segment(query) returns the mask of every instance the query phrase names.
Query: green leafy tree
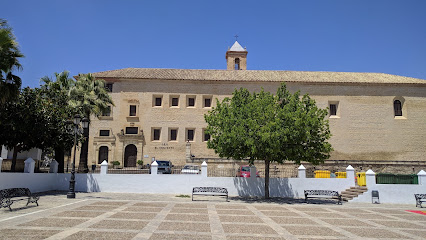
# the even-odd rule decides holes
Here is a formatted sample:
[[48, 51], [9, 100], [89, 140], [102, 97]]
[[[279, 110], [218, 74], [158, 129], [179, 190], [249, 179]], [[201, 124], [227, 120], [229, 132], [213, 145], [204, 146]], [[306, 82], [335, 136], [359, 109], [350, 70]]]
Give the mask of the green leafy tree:
[[226, 98], [221, 102], [217, 101], [217, 106], [204, 116], [208, 125], [206, 131], [211, 137], [207, 144], [208, 148], [212, 148], [221, 157], [232, 158], [237, 160], [248, 159], [249, 163], [253, 164], [255, 160], [265, 160], [265, 198], [269, 198], [269, 167], [271, 162], [282, 163], [286, 161], [292, 161], [298, 164], [302, 161], [318, 164], [329, 158], [329, 154], [332, 150], [331, 144], [326, 141], [331, 137], [327, 117], [327, 110], [318, 108], [314, 100], [310, 98], [308, 94], [301, 96], [299, 92], [290, 95], [284, 82], [277, 91], [276, 95], [263, 91], [251, 93], [246, 89], [242, 88], [234, 91], [232, 98]]
[[0, 94], [0, 104], [3, 104], [8, 101], [15, 100], [19, 94], [19, 90], [21, 86], [21, 78], [14, 74], [14, 71], [22, 69], [22, 67], [19, 62], [19, 58], [25, 57], [20, 51], [14, 35], [13, 34], [12, 29], [8, 25], [6, 20], [0, 19]]
[[[92, 74], [88, 73], [89, 74], [79, 74], [77, 77], [77, 81], [74, 87], [70, 89], [70, 94], [69, 92], [70, 100], [70, 106], [78, 110], [82, 115], [90, 120], [90, 115], [99, 116], [104, 112], [108, 110], [110, 105], [114, 105], [111, 97], [108, 93], [105, 87], [105, 81], [101, 79], [96, 79]], [[89, 128], [85, 129], [83, 134], [85, 139], [82, 146], [80, 154], [80, 158], [79, 167], [82, 170], [87, 170], [88, 148]], [[90, 121], [89, 124], [90, 127]]]
[[45, 112], [43, 100], [41, 97], [41, 89], [24, 88], [16, 101], [8, 101], [0, 107], [0, 145], [5, 145], [9, 149], [14, 149], [12, 161], [11, 171], [15, 171], [16, 166], [17, 154], [22, 151], [26, 151], [32, 148], [43, 148], [46, 144], [43, 137], [42, 137], [47, 126], [46, 123]]

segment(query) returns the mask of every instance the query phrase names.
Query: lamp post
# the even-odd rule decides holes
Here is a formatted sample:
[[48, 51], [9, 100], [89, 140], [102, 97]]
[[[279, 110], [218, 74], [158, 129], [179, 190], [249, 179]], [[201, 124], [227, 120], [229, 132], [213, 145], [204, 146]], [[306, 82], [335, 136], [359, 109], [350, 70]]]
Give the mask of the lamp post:
[[69, 191], [67, 194], [67, 198], [75, 198], [75, 162], [77, 143], [77, 134], [79, 130], [81, 121], [83, 129], [87, 128], [89, 122], [87, 118], [83, 118], [82, 121], [80, 115], [76, 114], [78, 115], [75, 115], [73, 120], [74, 138], [74, 152], [72, 166], [70, 183], [69, 187]]

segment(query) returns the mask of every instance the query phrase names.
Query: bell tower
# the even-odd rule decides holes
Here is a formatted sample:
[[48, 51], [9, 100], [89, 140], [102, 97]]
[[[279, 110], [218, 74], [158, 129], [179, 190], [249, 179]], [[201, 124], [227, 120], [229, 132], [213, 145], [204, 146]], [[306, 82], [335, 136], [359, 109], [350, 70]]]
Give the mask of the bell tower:
[[236, 40], [233, 45], [226, 53], [227, 66], [227, 70], [247, 70], [247, 52], [246, 48], [243, 48]]

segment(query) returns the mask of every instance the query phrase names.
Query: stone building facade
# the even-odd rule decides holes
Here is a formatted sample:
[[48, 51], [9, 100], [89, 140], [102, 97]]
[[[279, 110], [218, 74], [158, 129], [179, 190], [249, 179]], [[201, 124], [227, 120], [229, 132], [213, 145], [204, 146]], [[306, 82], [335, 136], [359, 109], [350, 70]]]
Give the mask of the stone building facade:
[[204, 115], [216, 105], [216, 101], [232, 95], [233, 89], [246, 88], [250, 91], [258, 91], [262, 88], [275, 93], [281, 82], [285, 82], [290, 92], [300, 91], [309, 94], [321, 108], [329, 108], [329, 120], [332, 137], [330, 141], [334, 149], [328, 162], [335, 164], [341, 162], [345, 167], [349, 164], [393, 164], [424, 165], [426, 161], [426, 80], [379, 73], [276, 71], [247, 70], [247, 50], [236, 43], [226, 52], [227, 70], [154, 69], [130, 68], [94, 73], [95, 77], [105, 79], [115, 105], [105, 116], [91, 119], [89, 146], [89, 164], [98, 164], [104, 160], [121, 162], [124, 167], [136, 166], [137, 160], [143, 160], [145, 164], [150, 163], [152, 158], [159, 160], [171, 160], [175, 164], [182, 165], [189, 161], [206, 160], [221, 162], [213, 150], [207, 148]]

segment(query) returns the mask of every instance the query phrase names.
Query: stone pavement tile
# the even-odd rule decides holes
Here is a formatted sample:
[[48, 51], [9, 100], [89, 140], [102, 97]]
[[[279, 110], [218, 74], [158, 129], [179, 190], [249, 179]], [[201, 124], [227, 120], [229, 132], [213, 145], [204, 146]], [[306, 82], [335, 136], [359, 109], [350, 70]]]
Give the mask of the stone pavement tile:
[[406, 239], [408, 238], [400, 234], [392, 232], [387, 229], [383, 229], [364, 227], [366, 228], [343, 228], [343, 229], [356, 235], [360, 237], [363, 237], [367, 238], [371, 237], [378, 238], [384, 238], [386, 239], [391, 238], [395, 238]]
[[156, 213], [160, 212], [163, 208], [153, 207], [145, 207], [133, 206], [129, 206], [131, 207], [127, 207], [121, 211], [136, 212], [149, 212]]
[[192, 221], [205, 222], [209, 222], [209, 215], [193, 214], [168, 214], [165, 219], [165, 220], [176, 221]]
[[103, 220], [101, 221], [96, 223], [88, 227], [90, 228], [103, 229], [123, 229], [136, 230], [140, 230], [144, 228], [148, 223], [148, 221], [137, 221], [113, 220]]
[[256, 236], [229, 236], [229, 235], [225, 237], [227, 238], [225, 239], [230, 240], [281, 240], [286, 239], [278, 236], [276, 237], [272, 237]]
[[206, 208], [207, 210], [207, 204], [201, 203], [178, 203], [173, 207], [178, 208]]
[[27, 226], [36, 227], [72, 227], [80, 224], [86, 221], [88, 221], [88, 219], [62, 218], [39, 218], [39, 219], [25, 223], [19, 225], [17, 226], [29, 227]]
[[278, 224], [295, 224], [306, 225], [304, 224], [311, 225], [318, 225], [317, 223], [307, 218], [288, 217], [287, 217], [270, 217], [272, 220]]
[[324, 208], [320, 207], [294, 207], [292, 208], [299, 211], [308, 212], [330, 212], [330, 211]]
[[392, 215], [390, 216], [396, 217], [407, 220], [414, 221], [423, 221], [423, 223], [426, 223], [426, 215], [423, 215], [415, 213], [409, 213], [411, 214], [403, 215]]
[[333, 212], [317, 212], [314, 211], [310, 212], [304, 212], [307, 214], [313, 217], [330, 218], [349, 218], [348, 216], [341, 214]]
[[269, 216], [286, 216], [284, 217], [290, 216], [299, 217], [301, 216], [297, 213], [288, 211], [261, 211], [264, 215]]
[[32, 230], [26, 229], [1, 229], [0, 232], [0, 239], [44, 239], [54, 235], [60, 232], [61, 231], [55, 230], [44, 230], [30, 229]]
[[287, 231], [294, 235], [301, 236], [305, 235], [314, 236], [333, 236], [342, 237], [344, 236], [337, 232], [332, 229], [327, 227], [307, 226], [303, 227], [299, 226], [283, 226]]
[[195, 240], [193, 239], [202, 240], [212, 240], [212, 236], [207, 235], [193, 234], [195, 235], [189, 234], [167, 234], [159, 233], [155, 233], [148, 239], [153, 240]]
[[278, 236], [278, 233], [268, 226], [263, 224], [252, 225], [232, 224], [222, 224], [225, 233], [232, 233], [251, 234], [277, 234]]
[[148, 207], [160, 207], [162, 208], [167, 206], [167, 203], [163, 203], [149, 202], [138, 202], [134, 204], [133, 205], [133, 206]]
[[94, 202], [88, 205], [92, 205], [99, 206], [97, 205], [108, 206], [121, 206], [127, 204], [128, 202], [112, 201], [96, 201], [98, 202]]
[[125, 219], [133, 219], [146, 220], [150, 220], [154, 218], [157, 214], [158, 213], [139, 213], [123, 212], [119, 212], [107, 218]]
[[217, 204], [216, 206], [215, 204], [216, 209], [229, 209], [233, 210], [236, 209], [234, 210], [241, 209], [247, 209], [247, 207], [243, 205], [230, 204], [222, 205]]
[[421, 231], [419, 230], [402, 230], [400, 231], [404, 232], [420, 237], [424, 239], [426, 239], [426, 230]]
[[328, 218], [330, 219], [319, 219], [321, 220], [328, 223], [332, 225], [339, 226], [344, 226], [357, 227], [368, 226], [372, 226], [372, 225], [361, 221], [356, 219], [340, 219], [336, 218], [334, 219]]
[[245, 210], [239, 209], [241, 210], [227, 210], [223, 209], [225, 210], [217, 210], [217, 214], [234, 215], [253, 215], [255, 214], [251, 211], [247, 209]]
[[65, 212], [61, 212], [54, 215], [52, 216], [65, 217], [73, 217], [88, 218], [92, 218], [96, 217], [105, 213], [106, 212], [102, 212], [96, 211], [98, 212], [88, 211], [63, 211]]
[[253, 206], [257, 209], [260, 210], [267, 210], [284, 211], [288, 211], [288, 209], [284, 207], [276, 205], [261, 205], [257, 206]]
[[332, 210], [338, 211], [344, 213], [360, 214], [361, 213], [372, 213], [367, 211], [366, 211], [362, 209], [356, 208], [342, 208], [338, 209], [334, 209]]
[[207, 208], [205, 209], [196, 208], [192, 209], [188, 208], [174, 208], [169, 212], [172, 213], [185, 213], [202, 214], [207, 214], [208, 212]]
[[406, 210], [390, 209], [383, 209], [377, 208], [379, 209], [371, 208], [367, 210], [371, 211], [376, 212], [384, 214], [407, 214], [407, 215], [411, 213], [404, 211]]
[[417, 229], [421, 230], [426, 228], [426, 225], [421, 226], [414, 223], [398, 221], [389, 221], [377, 220], [373, 220], [371, 221], [382, 225], [383, 225], [387, 227], [396, 228], [404, 228]]
[[219, 218], [221, 222], [240, 223], [264, 223], [264, 221], [260, 218], [256, 216], [240, 216], [224, 215], [220, 215]]
[[182, 223], [176, 222], [162, 222], [158, 228], [158, 230], [171, 231], [183, 231], [202, 232], [211, 232], [210, 225], [211, 224], [205, 223], [200, 223], [186, 222]]
[[67, 237], [66, 240], [105, 240], [113, 240], [117, 239], [124, 240], [131, 239], [136, 236], [137, 233], [133, 233], [127, 232], [126, 233], [120, 232], [107, 232], [87, 231], [80, 231]]
[[380, 214], [368, 213], [370, 214], [360, 214], [352, 213], [354, 214], [349, 214], [359, 219], [376, 220], [382, 220], [384, 219], [393, 220], [393, 218], [391, 218], [384, 216]]
[[84, 206], [83, 206], [73, 209], [74, 210], [86, 210], [99, 211], [112, 210], [117, 208], [121, 206], [113, 206], [115, 205], [107, 206], [108, 207], [104, 206], [88, 205]]

